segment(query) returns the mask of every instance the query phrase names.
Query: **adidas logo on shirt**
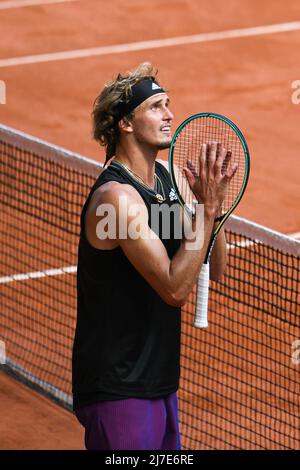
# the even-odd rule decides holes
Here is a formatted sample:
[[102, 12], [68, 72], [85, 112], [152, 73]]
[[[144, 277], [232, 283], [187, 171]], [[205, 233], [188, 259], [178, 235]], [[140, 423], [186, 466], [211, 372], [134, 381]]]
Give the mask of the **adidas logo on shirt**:
[[178, 199], [174, 189], [172, 188], [169, 194], [169, 197], [170, 201], [173, 201]]
[[155, 90], [160, 89], [160, 86], [159, 86], [155, 83], [153, 81], [152, 86], [152, 90]]

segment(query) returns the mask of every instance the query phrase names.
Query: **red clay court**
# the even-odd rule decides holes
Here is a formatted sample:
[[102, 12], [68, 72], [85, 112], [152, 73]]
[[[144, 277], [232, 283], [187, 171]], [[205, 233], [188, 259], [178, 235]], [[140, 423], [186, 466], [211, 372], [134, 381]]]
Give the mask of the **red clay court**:
[[[0, 79], [6, 85], [6, 104], [0, 105], [0, 123], [98, 161], [104, 162], [104, 153], [91, 138], [91, 111], [94, 99], [105, 83], [119, 72], [134, 68], [139, 62], [150, 61], [157, 66], [161, 83], [168, 89], [175, 120], [173, 129], [190, 114], [209, 111], [224, 114], [238, 124], [248, 141], [251, 158], [251, 174], [246, 194], [235, 214], [298, 239], [300, 235], [299, 150], [299, 130], [300, 106], [292, 102], [292, 83], [300, 78], [297, 54], [300, 44], [299, 4], [297, 0], [283, 2], [244, 0], [243, 4], [236, 0], [226, 2], [201, 0], [130, 1], [74, 0], [64, 1], [0, 0], [0, 14], [2, 37], [0, 48]], [[188, 305], [184, 322], [182, 412], [186, 415], [182, 422], [186, 448], [197, 448], [198, 440], [207, 439], [206, 448], [299, 448], [299, 402], [294, 398], [299, 388], [299, 365], [291, 364], [289, 347], [299, 338], [299, 266], [289, 257], [280, 258], [281, 273], [263, 272], [262, 285], [257, 286], [246, 256], [244, 268], [249, 274], [241, 290], [245, 299], [250, 294], [258, 297], [266, 284], [278, 286], [277, 297], [285, 296], [280, 310], [286, 318], [278, 318], [277, 299], [262, 293], [265, 311], [272, 313], [268, 322], [260, 322], [255, 315], [260, 305], [239, 304], [234, 308], [232, 297], [237, 285], [227, 279], [212, 299], [212, 329], [206, 338], [191, 328], [193, 298]], [[0, 449], [83, 449], [83, 432], [75, 418], [60, 406], [0, 372], [1, 419]], [[56, 279], [32, 281], [32, 285], [18, 285], [9, 298], [31, 298], [32, 312], [24, 310], [38, 322], [38, 312], [46, 306], [36, 297], [39, 291], [52, 299], [56, 288], [64, 291], [55, 305], [58, 313], [63, 305], [71, 315], [74, 310], [74, 280], [69, 273], [68, 288], [62, 287]], [[26, 210], [19, 206], [17, 227], [8, 226], [12, 212], [3, 206], [6, 216], [0, 223], [1, 241], [5, 241], [3, 261], [12, 255], [7, 247], [26, 252], [27, 247], [34, 244], [26, 230]], [[63, 229], [72, 233], [72, 241], [63, 240], [60, 266], [69, 265], [68, 248], [75, 261], [76, 231], [73, 226], [81, 199], [76, 200], [76, 211], [63, 192], [59, 195], [74, 218]], [[230, 240], [239, 248], [234, 251], [241, 259], [249, 249], [249, 261], [255, 257], [262, 266], [267, 263], [264, 248], [253, 246], [252, 239], [241, 239], [232, 234]], [[71, 337], [68, 328], [45, 323], [50, 316], [52, 300], [50, 301], [39, 328], [51, 329], [59, 353], [64, 347], [60, 332]], [[42, 248], [47, 266], [55, 266], [56, 245], [51, 248], [45, 244]], [[194, 440], [188, 429], [193, 427], [192, 419], [204, 424], [205, 430]], [[2, 152], [2, 183], [7, 183], [8, 152]], [[204, 381], [207, 395], [197, 398], [199, 373]], [[248, 360], [244, 363], [242, 356], [249, 330], [253, 336], [249, 340]], [[30, 171], [28, 154], [16, 170]], [[25, 254], [13, 266], [22, 273], [22, 262], [30, 263]], [[29, 271], [41, 271], [40, 260], [34, 258]], [[25, 237], [10, 241], [19, 226]], [[239, 327], [240, 317], [250, 312], [254, 315]], [[215, 393], [213, 379], [219, 383], [217, 402], [210, 398]], [[229, 343], [235, 359], [223, 357]], [[42, 236], [43, 226], [34, 220], [36, 234]], [[24, 183], [33, 184], [38, 173], [24, 178]], [[90, 170], [84, 181], [85, 189], [93, 181]], [[68, 191], [75, 191], [77, 178], [68, 183]], [[60, 185], [63, 177], [59, 169], [53, 179]], [[22, 333], [32, 328], [20, 318]], [[212, 348], [216, 351], [210, 364], [206, 361]], [[16, 274], [3, 268], [0, 277]], [[282, 369], [274, 370], [273, 359], [282, 364]], [[238, 412], [230, 407], [233, 400], [239, 403]], [[5, 290], [5, 307], [12, 308]], [[274, 249], [272, 262], [282, 256]], [[247, 380], [253, 378], [258, 396]], [[270, 391], [265, 384], [273, 382], [276, 388]], [[65, 369], [64, 380], [69, 381], [69, 370]], [[13, 349], [12, 354], [22, 355], [21, 350]], [[272, 405], [279, 410], [272, 416]], [[253, 435], [261, 436], [254, 443]], [[30, 197], [22, 202], [30, 204]], [[13, 334], [13, 321], [9, 326]]]

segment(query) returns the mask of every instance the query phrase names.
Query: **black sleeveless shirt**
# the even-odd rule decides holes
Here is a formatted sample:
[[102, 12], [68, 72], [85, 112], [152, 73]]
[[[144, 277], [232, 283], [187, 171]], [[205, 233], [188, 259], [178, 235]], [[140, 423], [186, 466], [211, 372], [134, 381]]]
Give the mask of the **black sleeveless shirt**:
[[[181, 308], [167, 305], [136, 270], [125, 255], [120, 247], [110, 250], [95, 249], [88, 241], [85, 234], [85, 214], [92, 195], [97, 188], [108, 181], [113, 181], [134, 186], [143, 199], [149, 213], [149, 223], [151, 227], [151, 204], [158, 204], [152, 193], [141, 185], [123, 168], [118, 164], [113, 162], [100, 175], [92, 188], [83, 208], [81, 216], [81, 230], [78, 253], [77, 292], [78, 297], [77, 320], [72, 359], [73, 405], [74, 409], [99, 401], [129, 398], [157, 398], [174, 392], [178, 389], [180, 370], [180, 344]], [[165, 204], [172, 205], [178, 203], [168, 172], [161, 163], [155, 162], [155, 171], [161, 180], [166, 198]], [[164, 238], [161, 233], [157, 233], [165, 247], [171, 260], [180, 245], [180, 239], [174, 237], [174, 231], [171, 226], [170, 238]]]

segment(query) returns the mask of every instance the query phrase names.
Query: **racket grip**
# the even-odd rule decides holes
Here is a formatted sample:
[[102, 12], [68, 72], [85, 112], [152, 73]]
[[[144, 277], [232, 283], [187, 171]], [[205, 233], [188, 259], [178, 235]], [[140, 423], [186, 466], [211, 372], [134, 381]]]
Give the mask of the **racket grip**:
[[196, 304], [196, 310], [195, 317], [194, 326], [198, 328], [208, 328], [208, 303], [209, 281], [209, 263], [204, 263], [200, 272], [198, 279], [197, 287]]

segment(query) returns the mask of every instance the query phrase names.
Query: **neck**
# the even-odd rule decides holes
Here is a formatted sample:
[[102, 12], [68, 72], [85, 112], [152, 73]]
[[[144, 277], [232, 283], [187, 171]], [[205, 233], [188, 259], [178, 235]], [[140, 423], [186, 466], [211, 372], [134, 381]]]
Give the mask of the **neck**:
[[126, 149], [125, 147], [121, 145], [117, 147], [116, 154], [116, 159], [120, 162], [125, 165], [143, 180], [145, 184], [153, 188], [155, 183], [154, 179], [155, 167], [155, 162], [157, 155], [157, 150], [151, 152], [147, 151], [144, 151], [140, 148], [136, 146], [130, 149]]

